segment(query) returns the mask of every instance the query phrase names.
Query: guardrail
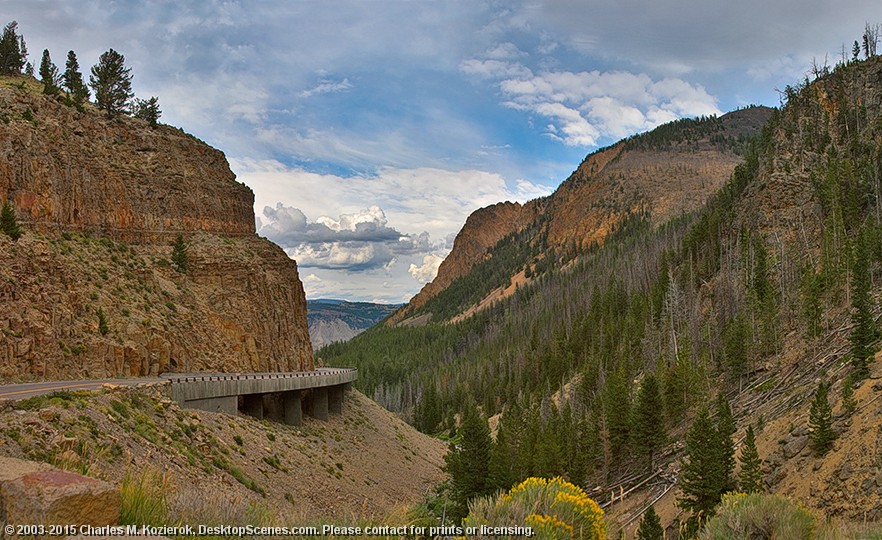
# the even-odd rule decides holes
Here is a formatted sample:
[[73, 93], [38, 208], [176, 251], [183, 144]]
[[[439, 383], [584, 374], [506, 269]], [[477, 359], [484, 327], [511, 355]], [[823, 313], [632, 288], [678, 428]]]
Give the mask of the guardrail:
[[214, 374], [207, 375], [189, 374], [178, 374], [164, 373], [159, 377], [176, 383], [197, 382], [232, 381], [247, 380], [272, 380], [311, 377], [339, 374], [357, 373], [357, 368], [321, 368], [317, 370], [305, 372], [282, 372], [248, 373]]

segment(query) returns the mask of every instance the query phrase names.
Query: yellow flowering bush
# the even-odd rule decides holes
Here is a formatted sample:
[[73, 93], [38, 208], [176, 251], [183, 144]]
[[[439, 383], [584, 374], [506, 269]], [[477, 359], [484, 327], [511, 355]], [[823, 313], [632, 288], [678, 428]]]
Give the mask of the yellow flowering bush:
[[477, 499], [470, 504], [470, 512], [462, 524], [467, 527], [477, 527], [481, 525], [498, 526], [524, 526], [531, 527], [535, 538], [548, 539], [571, 539], [600, 540], [606, 538], [606, 528], [603, 518], [603, 512], [595, 502], [587, 496], [584, 490], [558, 477], [550, 479], [540, 478], [529, 478], [498, 497], [487, 497]]

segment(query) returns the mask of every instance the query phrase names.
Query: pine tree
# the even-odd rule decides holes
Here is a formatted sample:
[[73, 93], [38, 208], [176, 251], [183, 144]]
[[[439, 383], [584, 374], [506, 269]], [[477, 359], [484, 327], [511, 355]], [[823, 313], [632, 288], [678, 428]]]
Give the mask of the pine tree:
[[738, 476], [739, 491], [746, 493], [762, 493], [764, 490], [764, 481], [761, 466], [761, 460], [757, 450], [753, 426], [752, 424], [747, 427], [744, 443], [739, 456], [739, 460], [741, 467]]
[[637, 533], [637, 540], [664, 540], [664, 530], [661, 524], [660, 518], [652, 505], [643, 513]]
[[22, 69], [27, 61], [27, 51], [24, 45], [24, 39], [16, 33], [17, 27], [17, 21], [12, 21], [5, 26], [0, 41], [0, 75], [12, 75], [21, 73]]
[[737, 430], [728, 400], [727, 400], [722, 392], [717, 395], [716, 405], [718, 441], [717, 446], [719, 454], [720, 473], [719, 478], [720, 483], [719, 487], [720, 495], [735, 489], [735, 481], [733, 476], [735, 461], [735, 449], [732, 437]]
[[68, 93], [67, 101], [68, 105], [72, 105], [79, 110], [83, 110], [84, 103], [88, 100], [90, 93], [87, 86], [85, 85], [75, 52], [71, 49], [68, 53], [64, 74], [62, 76], [62, 82], [64, 87]]
[[424, 387], [414, 420], [417, 428], [424, 433], [430, 434], [435, 433], [442, 416], [439, 398], [434, 383], [430, 381]]
[[489, 467], [489, 482], [496, 489], [508, 489], [517, 482], [523, 479], [518, 464], [519, 447], [522, 434], [523, 414], [516, 399], [504, 412], [498, 424], [496, 439], [492, 449]]
[[702, 407], [686, 436], [685, 452], [686, 456], [681, 468], [680, 485], [682, 496], [677, 501], [679, 506], [702, 518], [710, 516], [720, 500], [727, 482], [724, 466], [721, 462], [720, 439], [718, 427], [711, 421], [707, 407]]
[[101, 335], [105, 335], [109, 332], [109, 328], [107, 322], [106, 317], [102, 309], [99, 308], [97, 312], [98, 320], [98, 330]]
[[629, 380], [621, 366], [614, 373], [610, 374], [603, 392], [604, 408], [612, 453], [619, 456], [627, 450], [630, 432], [631, 408], [629, 392]]
[[18, 224], [14, 210], [7, 200], [3, 205], [0, 211], [0, 230], [8, 236], [14, 241], [16, 241], [23, 235], [20, 227]]
[[140, 119], [147, 121], [151, 127], [158, 127], [158, 120], [161, 115], [161, 111], [158, 104], [158, 97], [152, 97], [146, 100], [136, 99], [133, 109], [133, 116]]
[[654, 454], [664, 443], [665, 437], [663, 405], [658, 381], [653, 374], [649, 373], [644, 377], [638, 392], [635, 405], [632, 435], [632, 446], [637, 454], [646, 459], [650, 468], [652, 467]]
[[828, 398], [829, 384], [822, 381], [819, 384], [810, 408], [809, 421], [810, 432], [809, 437], [809, 443], [816, 456], [822, 456], [832, 448], [832, 444], [836, 437], [836, 435], [832, 428], [832, 410]]
[[109, 119], [123, 112], [126, 112], [133, 94], [131, 87], [131, 69], [125, 67], [125, 57], [113, 49], [109, 49], [99, 57], [99, 63], [91, 68], [90, 83], [94, 91], [97, 105], [106, 112]]
[[459, 430], [459, 443], [452, 442], [447, 453], [444, 457], [445, 464], [443, 470], [449, 474], [453, 501], [455, 506], [451, 511], [451, 517], [458, 521], [468, 515], [468, 502], [477, 497], [491, 494], [494, 490], [488, 479], [492, 442], [488, 425], [473, 405], [468, 405]]
[[865, 230], [862, 229], [855, 242], [854, 255], [854, 261], [851, 276], [851, 300], [852, 304], [851, 317], [853, 328], [850, 336], [853, 371], [852, 376], [856, 381], [866, 378], [869, 374], [869, 359], [874, 353], [873, 345], [876, 339], [876, 328], [872, 313], [872, 298], [870, 294], [872, 284], [870, 276], [870, 251]]
[[58, 95], [59, 91], [58, 83], [59, 81], [59, 76], [57, 67], [51, 60], [48, 49], [44, 49], [40, 66], [39, 73], [43, 87], [43, 93], [50, 96]]
[[853, 62], [858, 60], [860, 55], [861, 49], [860, 43], [856, 39], [853, 43], [852, 50], [852, 58]]
[[186, 245], [181, 234], [178, 234], [174, 243], [173, 246], [171, 258], [172, 264], [179, 273], [186, 273], [189, 268], [189, 264]]

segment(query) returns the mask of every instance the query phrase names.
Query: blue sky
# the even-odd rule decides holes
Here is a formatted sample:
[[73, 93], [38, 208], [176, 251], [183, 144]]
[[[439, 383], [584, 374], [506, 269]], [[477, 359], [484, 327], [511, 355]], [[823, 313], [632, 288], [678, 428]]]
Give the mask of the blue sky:
[[778, 89], [801, 80], [814, 60], [833, 64], [869, 22], [881, 22], [877, 3], [868, 1], [745, 0], [737, 3], [700, 0], [412, 1], [373, 0], [333, 1], [254, 0], [250, 1], [79, 1], [1, 0], [5, 20], [17, 20], [36, 64], [45, 47], [62, 66], [67, 50], [74, 49], [85, 72], [111, 46], [126, 56], [138, 97], [159, 96], [163, 122], [180, 127], [224, 151], [239, 179], [254, 189], [259, 233], [279, 243], [298, 263], [308, 296], [395, 302], [407, 301], [434, 273], [468, 214], [479, 207], [505, 200], [525, 201], [551, 192], [595, 148], [678, 117], [720, 113], [749, 104], [778, 105]]

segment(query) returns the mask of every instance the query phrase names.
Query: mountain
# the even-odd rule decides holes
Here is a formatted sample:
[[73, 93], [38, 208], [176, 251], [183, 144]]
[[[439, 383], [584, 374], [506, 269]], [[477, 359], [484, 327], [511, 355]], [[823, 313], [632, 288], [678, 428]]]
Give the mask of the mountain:
[[[606, 505], [611, 492], [628, 497], [606, 508], [630, 535], [645, 507], [653, 503], [667, 526], [689, 517], [675, 503], [683, 493], [684, 440], [694, 418], [719, 396], [731, 405], [735, 420], [733, 440], [740, 445], [748, 425], [755, 429], [766, 491], [791, 498], [820, 517], [855, 524], [882, 520], [882, 490], [877, 489], [882, 357], [879, 351], [879, 275], [882, 259], [882, 57], [819, 69], [816, 80], [785, 88], [783, 109], [754, 111], [769, 119], [754, 138], [742, 141], [740, 163], [727, 165], [731, 173], [703, 195], [704, 181], [689, 182], [687, 192], [677, 192], [695, 126], [709, 126], [723, 119], [678, 122], [595, 153], [550, 197], [532, 204], [543, 206], [535, 220], [501, 238], [480, 259], [419, 307], [404, 307], [411, 324], [373, 328], [347, 343], [327, 347], [322, 354], [330, 364], [360, 367], [359, 387], [427, 433], [452, 429], [470, 402], [493, 420], [500, 448], [490, 460], [501, 489], [528, 476], [559, 476], [596, 490], [591, 494]], [[821, 382], [830, 386], [831, 424], [837, 440], [826, 454], [812, 449], [811, 405]], [[661, 156], [636, 182], [643, 195], [654, 185], [668, 186], [654, 195], [629, 196], [630, 185], [613, 170], [627, 158], [637, 162], [655, 145], [674, 150], [668, 167]], [[649, 376], [658, 382], [664, 437], [654, 442], [642, 438], [638, 411]], [[458, 316], [485, 296], [492, 286], [511, 291], [467, 317]], [[705, 145], [721, 144], [705, 132]], [[597, 211], [598, 201], [606, 201], [608, 211]]]
[[[747, 140], [758, 133], [773, 111], [766, 107], [749, 107], [717, 117], [679, 120], [592, 153], [552, 195], [523, 204], [501, 203], [477, 210], [468, 219], [456, 238], [451, 252], [441, 265], [435, 279], [429, 283], [404, 307], [388, 320], [387, 324], [423, 322], [429, 317], [449, 319], [466, 311], [470, 313], [514, 292], [516, 283], [522, 285], [531, 279], [553, 257], [563, 264], [591, 245], [602, 244], [606, 236], [630, 216], [643, 212], [648, 213], [653, 224], [662, 224], [674, 217], [698, 209], [723, 185], [739, 162]], [[467, 279], [473, 269], [495, 257], [500, 260], [489, 263], [496, 268], [491, 272], [479, 271], [480, 278]], [[431, 300], [452, 286], [461, 279], [449, 298], [437, 301], [427, 307]]]
[[[31, 77], [0, 77], [0, 200], [10, 202], [25, 233], [17, 242], [0, 235], [0, 381], [153, 375], [167, 371], [287, 371], [313, 368], [313, 354], [308, 335], [305, 298], [296, 265], [279, 247], [255, 235], [252, 190], [235, 180], [223, 153], [176, 128], [162, 125], [152, 129], [146, 122], [125, 116], [110, 119], [89, 105], [83, 113], [41, 92], [41, 85]], [[179, 233], [185, 239], [189, 270], [181, 273], [171, 264], [172, 245]]]
[[398, 309], [401, 305], [380, 304], [327, 299], [307, 300], [307, 318], [309, 326], [309, 333], [313, 348], [317, 350], [326, 344], [341, 341], [346, 341], [379, 322]]

